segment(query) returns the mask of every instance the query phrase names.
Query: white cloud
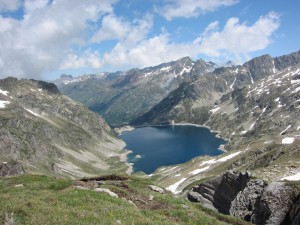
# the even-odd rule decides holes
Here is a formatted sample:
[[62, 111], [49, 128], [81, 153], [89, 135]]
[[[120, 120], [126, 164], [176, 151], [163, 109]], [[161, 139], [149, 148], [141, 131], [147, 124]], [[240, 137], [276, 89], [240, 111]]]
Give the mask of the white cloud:
[[[0, 76], [7, 76], [41, 78], [42, 74], [55, 70], [68, 70], [84, 68], [90, 68], [96, 70], [116, 70], [149, 66], [177, 59], [188, 55], [194, 58], [205, 55], [209, 57], [216, 58], [226, 55], [237, 57], [243, 56], [255, 51], [264, 49], [270, 44], [272, 35], [279, 26], [279, 15], [273, 12], [259, 18], [254, 24], [240, 23], [238, 18], [231, 18], [227, 21], [225, 26], [220, 28], [220, 23], [216, 21], [208, 25], [197, 39], [186, 42], [173, 42], [172, 36], [163, 28], [159, 34], [153, 34], [153, 15], [146, 14], [141, 18], [130, 20], [124, 17], [118, 17], [113, 10], [113, 4], [118, 0], [57, 0], [53, 1], [43, 0], [25, 0], [23, 5], [25, 13], [21, 20], [0, 16]], [[212, 11], [219, 7], [236, 3], [232, 0], [222, 1], [213, 0], [209, 3], [202, 1], [194, 1], [188, 0], [185, 11], [194, 16], [207, 11]], [[112, 40], [117, 43], [111, 48], [101, 52], [103, 41]], [[172, 7], [183, 6], [183, 0], [176, 0]], [[174, 18], [180, 14], [170, 14], [170, 18]]]
[[[46, 1], [41, 0], [37, 1], [27, 1], [24, 2], [26, 12], [23, 19], [17, 20], [10, 18], [4, 18], [0, 16], [0, 58], [2, 63], [0, 65], [0, 75], [4, 76], [27, 77], [31, 77], [39, 78], [43, 72], [59, 68], [60, 63], [65, 60], [67, 55], [72, 53], [72, 46], [86, 46], [87, 38], [91, 29], [91, 23], [96, 23], [100, 17], [113, 11], [112, 5], [116, 1], [108, 0], [87, 0], [83, 1], [79, 0], [65, 0], [53, 1], [51, 5]], [[93, 59], [95, 58], [90, 58], [90, 64], [95, 67], [99, 66], [98, 62]]]
[[87, 50], [83, 55], [79, 56], [75, 54], [69, 54], [67, 57], [67, 58], [62, 64], [60, 68], [60, 69], [65, 70], [69, 69], [73, 69], [88, 68], [97, 69], [101, 68], [102, 64], [102, 62], [98, 52], [96, 51], [92, 52], [91, 50]]
[[144, 18], [140, 19], [136, 19], [130, 22], [120, 17], [111, 14], [104, 17], [102, 21], [102, 25], [100, 29], [96, 32], [94, 36], [92, 37], [91, 42], [96, 43], [107, 40], [117, 40], [121, 41], [126, 45], [134, 45], [138, 42], [146, 38], [146, 36], [149, 32], [153, 25], [153, 17], [147, 13]]
[[168, 20], [171, 20], [176, 17], [182, 17], [186, 18], [197, 17], [200, 15], [210, 11], [214, 11], [218, 8], [222, 7], [223, 6], [229, 6], [238, 3], [238, 0], [185, 0], [177, 0], [173, 1], [165, 1], [168, 3], [161, 8], [157, 9], [158, 12]]
[[236, 56], [247, 54], [254, 51], [261, 50], [267, 47], [272, 41], [271, 37], [273, 33], [277, 30], [280, 24], [280, 19], [278, 14], [274, 12], [270, 12], [265, 16], [261, 16], [254, 24], [249, 26], [245, 23], [239, 23], [239, 18], [230, 18], [227, 22], [223, 30], [219, 31], [218, 28], [217, 23], [215, 22], [209, 25], [206, 29], [195, 42], [199, 44], [199, 50], [201, 53], [211, 57], [218, 57], [222, 54], [227, 53], [232, 54]]
[[25, 0], [24, 2], [24, 6], [26, 13], [31, 13], [32, 11], [46, 7], [48, 4], [49, 0]]
[[21, 0], [0, 0], [0, 12], [4, 12], [8, 11], [13, 12], [17, 10], [21, 5]]
[[110, 15], [105, 16], [102, 21], [102, 25], [101, 29], [98, 30], [92, 38], [91, 41], [94, 42], [99, 42], [107, 40], [112, 40], [116, 39], [116, 40], [124, 38], [129, 33], [130, 29], [130, 23], [126, 21], [121, 18], [119, 18], [114, 15], [110, 14]]
[[139, 67], [150, 66], [164, 62], [178, 59], [187, 55], [196, 58], [201, 54], [213, 58], [217, 61], [219, 56], [228, 59], [233, 59], [237, 61], [252, 52], [259, 50], [265, 49], [272, 41], [271, 37], [274, 32], [279, 26], [279, 15], [273, 12], [271, 12], [265, 16], [260, 17], [253, 25], [248, 25], [245, 23], [239, 23], [238, 18], [230, 18], [222, 30], [219, 30], [219, 23], [216, 21], [208, 25], [199, 37], [193, 41], [185, 43], [173, 43], [170, 38], [169, 34], [165, 32], [151, 38], [142, 40], [134, 46], [128, 47], [122, 42], [118, 43], [111, 52], [105, 54], [103, 62], [104, 65], [113, 66], [131, 65], [131, 67]]

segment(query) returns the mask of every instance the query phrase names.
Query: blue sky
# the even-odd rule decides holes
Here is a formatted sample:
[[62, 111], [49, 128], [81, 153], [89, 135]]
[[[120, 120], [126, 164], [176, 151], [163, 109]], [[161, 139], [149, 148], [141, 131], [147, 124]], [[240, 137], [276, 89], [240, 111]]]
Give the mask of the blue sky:
[[253, 57], [265, 54], [278, 56], [300, 50], [299, 44], [300, 28], [298, 22], [300, 18], [300, 0], [164, 0], [0, 0], [0, 79], [9, 76], [51, 80], [58, 77], [63, 73], [76, 75], [109, 71], [127, 70], [131, 68], [151, 66], [189, 56], [195, 60], [200, 58], [221, 64], [231, 60], [237, 63], [242, 63]]

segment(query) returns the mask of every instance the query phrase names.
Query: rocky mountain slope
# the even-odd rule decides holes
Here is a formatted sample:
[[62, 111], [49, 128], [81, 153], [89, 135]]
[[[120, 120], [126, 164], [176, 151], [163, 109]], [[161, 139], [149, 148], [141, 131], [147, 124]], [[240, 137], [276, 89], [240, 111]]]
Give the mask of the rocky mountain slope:
[[74, 78], [64, 75], [60, 79], [55, 81], [61, 91], [66, 95], [86, 105], [92, 110], [101, 114], [110, 125], [115, 126], [119, 126], [122, 124], [126, 124], [133, 119], [141, 115], [149, 110], [158, 103], [172, 91], [176, 89], [181, 83], [194, 80], [197, 77], [214, 69], [214, 64], [210, 62], [205, 62], [201, 60], [194, 62], [188, 57], [175, 61], [162, 64], [154, 67], [150, 67], [142, 69], [132, 69], [126, 72], [104, 73], [97, 75], [87, 75]]
[[[88, 75], [75, 78], [65, 75], [57, 82], [62, 90], [83, 102], [95, 111], [103, 113], [114, 126], [129, 122], [133, 125], [145, 125], [179, 123], [191, 123], [207, 126], [216, 131], [219, 135], [228, 140], [228, 144], [224, 147], [225, 153], [216, 157], [203, 156], [195, 158], [183, 164], [159, 168], [150, 177], [153, 182], [176, 195], [183, 196], [219, 212], [236, 216], [256, 224], [298, 224], [300, 216], [299, 194], [300, 166], [300, 120], [299, 116], [300, 98], [300, 51], [289, 55], [273, 58], [268, 55], [255, 58], [242, 65], [218, 68], [211, 72], [213, 65], [200, 60], [194, 63], [188, 58], [150, 68], [131, 70], [125, 73], [106, 73], [99, 75]], [[74, 172], [79, 176], [106, 171], [113, 172], [117, 164], [118, 170], [126, 170], [125, 163], [119, 163], [122, 151], [118, 150], [118, 141], [103, 120], [94, 113], [86, 112], [86, 108], [61, 95], [55, 86], [43, 82], [31, 81], [20, 81], [10, 78], [0, 82], [1, 132], [3, 155], [0, 160], [5, 161], [11, 156], [25, 165], [25, 170], [34, 171], [38, 168], [41, 172], [70, 174]], [[15, 148], [10, 146], [18, 146], [20, 153]], [[42, 151], [35, 150], [41, 146]], [[97, 160], [91, 160], [96, 156]]]
[[172, 92], [158, 104], [145, 114], [131, 121], [130, 124], [135, 125], [156, 124], [171, 123], [171, 121], [175, 121], [175, 123], [186, 122], [200, 124], [204, 124], [209, 118], [209, 111], [216, 101], [220, 99], [225, 94], [237, 89], [254, 83], [259, 80], [274, 74], [283, 69], [300, 63], [300, 51], [288, 55], [274, 58], [269, 55], [260, 56], [249, 61], [240, 66], [224, 67], [216, 69], [212, 72], [199, 77], [195, 81], [183, 83], [177, 89]]
[[[221, 131], [221, 135], [229, 139], [235, 139], [236, 147], [232, 144], [227, 148], [237, 148], [240, 142], [250, 144], [259, 139], [266, 144], [276, 143], [277, 144], [284, 144], [289, 141], [292, 142], [297, 139], [300, 128], [299, 108], [300, 104], [300, 64], [299, 64], [280, 71], [243, 88], [237, 89], [221, 98], [210, 111], [211, 115], [209, 119], [205, 124], [209, 126], [213, 129]], [[284, 139], [287, 135], [290, 139]]]
[[[159, 184], [176, 194], [180, 193], [184, 196], [192, 187], [191, 199], [212, 207], [221, 212], [237, 216], [257, 224], [299, 224], [299, 195], [300, 165], [300, 119], [299, 115], [300, 99], [300, 64], [290, 64], [292, 65], [254, 82], [225, 94], [208, 109], [208, 115], [204, 124], [214, 130], [218, 131], [219, 135], [227, 139], [228, 143], [225, 147], [226, 153], [216, 157], [201, 157], [195, 158], [184, 164], [158, 169], [154, 174], [158, 179]], [[244, 187], [240, 181], [233, 184], [226, 184], [222, 189], [221, 182], [227, 182], [229, 178], [223, 172], [231, 170], [252, 174], [252, 178], [244, 181]], [[221, 199], [225, 189], [234, 190], [234, 185], [238, 186], [240, 189], [233, 193], [231, 199]], [[224, 206], [228, 204], [226, 210], [218, 206]], [[252, 192], [256, 187], [258, 192]]]
[[20, 163], [26, 172], [42, 174], [54, 174], [60, 176], [76, 177], [91, 176], [109, 171], [125, 171], [128, 167], [125, 163], [125, 154], [123, 150], [124, 144], [111, 130], [104, 120], [97, 114], [90, 111], [84, 106], [75, 102], [67, 97], [61, 94], [54, 84], [32, 80], [18, 80], [14, 78], [7, 78], [0, 81], [0, 162], [3, 162], [3, 170], [8, 170], [11, 163], [16, 162]]

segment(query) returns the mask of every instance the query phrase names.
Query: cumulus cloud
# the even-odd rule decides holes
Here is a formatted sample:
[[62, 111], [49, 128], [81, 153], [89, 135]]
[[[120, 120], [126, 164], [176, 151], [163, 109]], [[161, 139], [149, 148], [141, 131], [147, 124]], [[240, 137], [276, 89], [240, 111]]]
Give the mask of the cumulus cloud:
[[[224, 27], [220, 27], [220, 23], [216, 21], [208, 25], [204, 31], [199, 31], [199, 36], [193, 40], [182, 42], [174, 42], [172, 36], [165, 28], [154, 35], [154, 15], [145, 13], [142, 17], [131, 20], [124, 17], [118, 17], [112, 8], [117, 0], [57, 0], [53, 1], [47, 0], [23, 0], [22, 5], [24, 12], [22, 19], [17, 19], [0, 16], [0, 77], [10, 76], [43, 79], [42, 75], [52, 71], [82, 69], [101, 71], [109, 69], [113, 71], [135, 67], [145, 67], [177, 59], [188, 55], [194, 58], [206, 56], [215, 59], [226, 56], [231, 59], [240, 58], [252, 52], [266, 48], [272, 41], [272, 35], [280, 25], [280, 19], [278, 14], [273, 12], [261, 17], [254, 23], [240, 22], [238, 18], [229, 18]], [[215, 0], [207, 2], [202, 0], [196, 1], [187, 0], [186, 4], [190, 7], [189, 15], [197, 15], [204, 12], [214, 10], [218, 7], [236, 3], [232, 0]], [[15, 10], [21, 6], [16, 3], [12, 6], [6, 6], [5, 10]], [[183, 5], [183, 0], [176, 0], [172, 7]], [[109, 45], [113, 45], [110, 49], [102, 46], [109, 40]], [[180, 14], [169, 14], [171, 19]], [[0, 9], [4, 9], [2, 4]]]
[[140, 67], [151, 66], [165, 62], [177, 59], [187, 55], [192, 56], [197, 56], [193, 50], [194, 44], [190, 43], [187, 44], [183, 43], [172, 43], [170, 39], [170, 35], [165, 32], [153, 37], [142, 41], [138, 43], [135, 47], [127, 48], [126, 45], [122, 45], [122, 43], [118, 43], [111, 52], [104, 54], [104, 64], [115, 66], [128, 65], [132, 65], [132, 67]]
[[261, 17], [252, 25], [247, 25], [247, 23], [240, 23], [238, 18], [230, 18], [226, 23], [225, 27], [220, 31], [218, 28], [218, 22], [214, 22], [210, 24], [200, 36], [199, 38], [193, 41], [199, 45], [199, 51], [203, 54], [213, 57], [218, 57], [222, 54], [226, 53], [235, 55], [236, 57], [250, 53], [259, 50], [266, 48], [272, 41], [271, 37], [274, 32], [279, 28], [280, 24], [280, 17], [276, 12], [271, 12], [266, 15]]
[[0, 0], [0, 12], [8, 12], [6, 11], [12, 12], [16, 11], [21, 5], [21, 0]]
[[103, 18], [102, 22], [102, 26], [100, 28], [91, 39], [91, 43], [99, 43], [106, 40], [116, 40], [123, 41], [123, 44], [130, 45], [135, 44], [140, 41], [146, 38], [146, 37], [153, 25], [153, 18], [150, 14], [146, 15], [141, 19], [136, 19], [132, 21], [129, 21], [123, 18], [110, 14]]
[[278, 14], [274, 12], [270, 12], [270, 13], [259, 18], [254, 24], [250, 25], [246, 23], [240, 23], [238, 18], [229, 18], [223, 29], [219, 29], [219, 22], [216, 21], [208, 25], [198, 38], [190, 42], [182, 43], [173, 43], [168, 32], [164, 32], [159, 35], [138, 42], [136, 46], [128, 48], [126, 45], [121, 42], [118, 43], [111, 52], [104, 54], [103, 65], [110, 65], [114, 66], [129, 65], [141, 67], [154, 65], [163, 62], [174, 60], [188, 55], [195, 58], [199, 55], [204, 55], [212, 58], [219, 62], [218, 57], [229, 59], [233, 59], [237, 62], [246, 57], [252, 52], [266, 48], [272, 41], [272, 35], [280, 25], [280, 19]]
[[61, 64], [60, 69], [64, 70], [67, 69], [72, 69], [89, 68], [96, 69], [94, 70], [101, 68], [102, 64], [102, 62], [98, 51], [91, 51], [90, 49], [86, 51], [85, 52], [85, 53], [81, 55], [73, 54], [68, 54], [67, 59]]
[[214, 11], [219, 8], [223, 6], [229, 6], [238, 3], [238, 0], [208, 0], [210, 1], [204, 0], [177, 0], [173, 1], [166, 1], [167, 3], [162, 8], [158, 8], [157, 11], [168, 20], [171, 20], [176, 17], [182, 17], [187, 18], [196, 17], [207, 12]]
[[96, 23], [100, 17], [108, 13], [112, 13], [115, 1], [109, 0], [87, 0], [83, 1], [79, 0], [61, 0], [52, 2], [41, 0], [34, 1], [30, 0], [24, 0], [25, 13], [23, 19], [19, 20], [11, 18], [5, 18], [0, 15], [0, 76], [32, 77], [39, 78], [42, 73], [48, 70], [57, 69], [61, 63], [71, 52], [72, 46], [82, 46], [86, 45], [88, 33], [91, 28], [91, 23]]
[[102, 21], [102, 24], [101, 29], [98, 30], [92, 38], [91, 41], [97, 43], [107, 40], [120, 39], [124, 38], [129, 33], [130, 29], [130, 23], [126, 21], [121, 18], [119, 18], [114, 15], [110, 14], [110, 15], [104, 17]]
[[24, 6], [26, 13], [30, 13], [35, 10], [43, 8], [47, 6], [49, 2], [49, 0], [27, 0], [24, 2]]

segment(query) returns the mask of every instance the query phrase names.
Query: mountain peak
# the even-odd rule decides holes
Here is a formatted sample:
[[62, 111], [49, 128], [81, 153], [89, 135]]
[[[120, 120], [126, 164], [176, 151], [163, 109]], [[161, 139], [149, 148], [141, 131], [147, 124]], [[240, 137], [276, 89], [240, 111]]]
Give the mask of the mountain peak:
[[60, 93], [60, 92], [57, 87], [54, 83], [44, 82], [46, 81], [40, 81], [32, 79], [31, 80], [31, 81], [37, 84], [39, 88], [41, 88], [48, 91], [50, 93], [56, 94]]
[[65, 74], [61, 74], [60, 78], [63, 79], [72, 79], [75, 78], [71, 75]]

